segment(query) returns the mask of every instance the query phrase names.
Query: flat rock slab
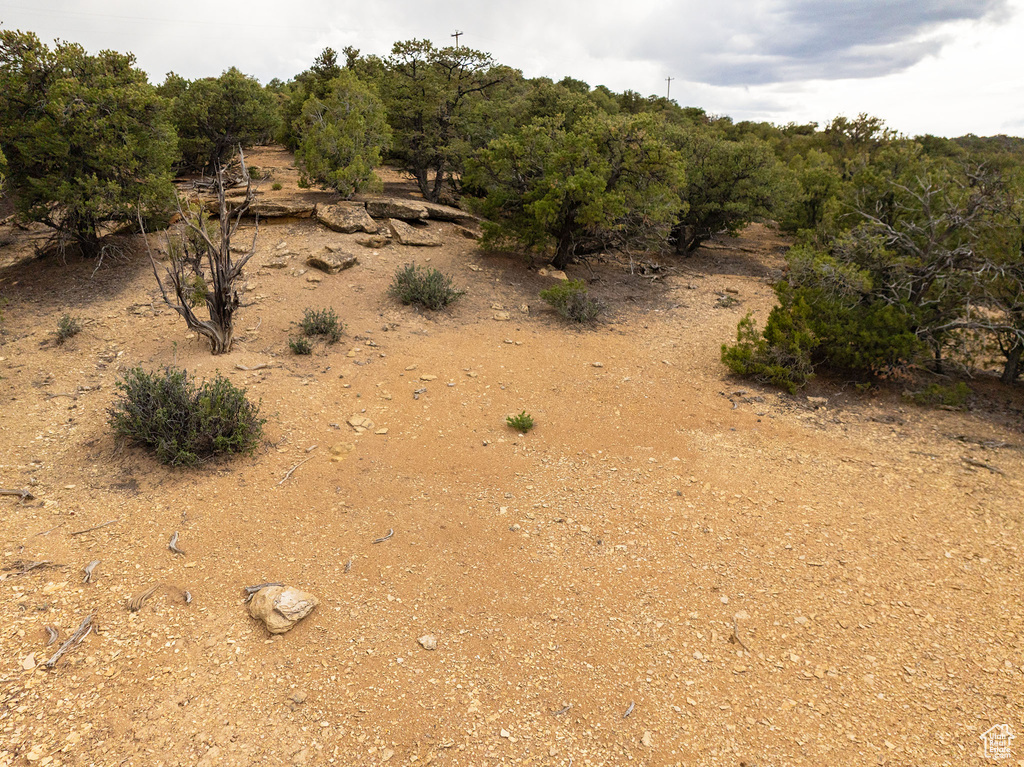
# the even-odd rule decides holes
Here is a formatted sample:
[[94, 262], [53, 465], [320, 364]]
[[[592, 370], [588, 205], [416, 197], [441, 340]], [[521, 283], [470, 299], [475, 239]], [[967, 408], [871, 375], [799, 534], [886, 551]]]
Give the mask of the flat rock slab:
[[430, 219], [453, 222], [457, 221], [472, 220], [476, 220], [476, 217], [462, 210], [453, 207], [424, 201], [421, 203], [426, 210]]
[[314, 216], [318, 222], [335, 231], [349, 234], [359, 232], [373, 234], [377, 232], [378, 226], [368, 213], [364, 202], [343, 202], [336, 204], [321, 204], [316, 206]]
[[248, 610], [252, 617], [263, 622], [271, 634], [279, 634], [287, 632], [310, 613], [319, 604], [319, 600], [310, 594], [289, 586], [268, 586], [255, 593], [249, 603]]
[[329, 274], [334, 274], [358, 264], [358, 257], [331, 253], [330, 250], [326, 250], [321, 254], [308, 257], [306, 261], [307, 265], [320, 270]]
[[408, 220], [423, 220], [429, 217], [427, 206], [423, 202], [415, 200], [406, 200], [398, 198], [377, 198], [366, 201], [366, 209], [369, 215], [374, 218], [382, 218]]
[[389, 226], [394, 237], [400, 244], [411, 246], [418, 246], [425, 247], [440, 246], [441, 242], [428, 231], [416, 228], [400, 220], [391, 218], [389, 221]]
[[[318, 206], [328, 205], [338, 197], [335, 193], [308, 190], [289, 193], [290, 192], [256, 193], [254, 201], [245, 215], [251, 217], [257, 214], [261, 217], [272, 218], [289, 217], [304, 218], [311, 217]], [[229, 212], [236, 210], [246, 199], [244, 193], [227, 194], [226, 201]], [[216, 197], [203, 196], [204, 203], [210, 213], [219, 215], [219, 204]]]

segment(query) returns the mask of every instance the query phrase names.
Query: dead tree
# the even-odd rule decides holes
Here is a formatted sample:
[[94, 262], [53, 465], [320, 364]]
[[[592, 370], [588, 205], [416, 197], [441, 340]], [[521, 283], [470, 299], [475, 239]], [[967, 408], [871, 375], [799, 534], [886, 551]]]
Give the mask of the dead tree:
[[[233, 316], [240, 303], [236, 282], [246, 264], [254, 254], [258, 232], [258, 216], [252, 242], [248, 251], [235, 262], [232, 257], [231, 240], [254, 199], [251, 179], [247, 185], [245, 199], [239, 206], [229, 211], [225, 196], [224, 170], [216, 168], [216, 190], [219, 209], [219, 233], [210, 230], [208, 214], [204, 206], [182, 210], [179, 199], [179, 209], [185, 226], [176, 238], [168, 237], [168, 250], [170, 265], [166, 270], [166, 283], [161, 279], [156, 261], [147, 241], [146, 246], [164, 302], [185, 319], [187, 327], [210, 340], [212, 353], [216, 355], [230, 351], [233, 339]], [[210, 316], [208, 320], [201, 319], [194, 311], [204, 303]]]

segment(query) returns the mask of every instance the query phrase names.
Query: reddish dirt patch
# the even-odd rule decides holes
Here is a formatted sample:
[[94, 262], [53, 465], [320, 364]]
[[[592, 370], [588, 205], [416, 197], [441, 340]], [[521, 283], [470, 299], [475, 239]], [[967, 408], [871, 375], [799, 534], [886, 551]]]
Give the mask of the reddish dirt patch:
[[[824, 406], [731, 380], [717, 358], [747, 310], [763, 319], [773, 300], [768, 280], [787, 243], [760, 226], [646, 277], [611, 259], [570, 269], [614, 308], [607, 321], [591, 330], [568, 329], [536, 297], [551, 282], [513, 257], [483, 254], [448, 223], [430, 223], [443, 247], [366, 249], [307, 220], [263, 222], [234, 352], [215, 358], [160, 301], [148, 262], [138, 248], [104, 262], [26, 260], [0, 271], [0, 292], [9, 299], [0, 350], [0, 488], [32, 488], [36, 501], [0, 497], [0, 733], [0, 763], [139, 765], [606, 764], [972, 764], [980, 761], [982, 732], [1002, 722], [1024, 732], [1021, 591], [1022, 443], [1019, 392], [1005, 403], [1012, 416], [931, 411], [831, 388]], [[268, 442], [256, 456], [185, 471], [167, 470], [137, 448], [117, 445], [105, 423], [119, 370], [177, 364], [205, 377], [219, 370], [263, 402]], [[323, 604], [291, 633], [272, 638], [245, 614], [243, 586], [280, 580], [317, 594]], [[398, 305], [385, 294], [395, 268], [412, 261], [451, 273], [468, 294], [449, 310], [435, 315]], [[304, 309], [331, 306], [347, 324], [347, 336], [309, 357], [291, 356], [286, 343]], [[62, 640], [92, 612], [98, 629], [50, 670], [25, 668], [50, 656], [44, 625], [59, 626]], [[306, 269], [304, 258], [329, 244], [359, 253], [360, 266], [330, 277]], [[295, 191], [287, 154], [270, 151], [249, 158]], [[60, 348], [50, 340], [63, 311], [83, 318], [86, 330]], [[505, 416], [526, 409], [538, 425], [525, 437], [505, 427]], [[125, 610], [128, 598], [155, 583], [166, 584], [138, 614]], [[95, 583], [81, 584], [81, 567], [96, 558]], [[346, 422], [357, 415], [375, 425], [359, 436]], [[416, 642], [425, 633], [438, 638], [434, 652]], [[117, 523], [80, 536], [71, 533], [114, 519]], [[175, 530], [185, 557], [166, 548]], [[290, 253], [284, 270], [261, 266]], [[19, 571], [45, 559], [58, 567]]]

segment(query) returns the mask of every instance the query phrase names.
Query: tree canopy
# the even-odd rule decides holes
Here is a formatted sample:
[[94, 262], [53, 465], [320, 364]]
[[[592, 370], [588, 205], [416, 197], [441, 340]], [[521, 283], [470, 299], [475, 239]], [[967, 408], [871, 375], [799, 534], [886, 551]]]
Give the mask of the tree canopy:
[[232, 67], [216, 78], [204, 78], [190, 82], [171, 72], [157, 91], [171, 102], [171, 118], [178, 136], [181, 168], [185, 170], [211, 169], [218, 163], [223, 163], [238, 146], [245, 147], [270, 141], [280, 123], [276, 103], [271, 93], [262, 88], [257, 81]]
[[167, 116], [166, 105], [135, 64], [133, 55], [106, 51], [91, 56], [78, 44], [58, 42], [52, 50], [30, 33], [0, 30], [0, 145], [6, 157], [7, 180], [22, 218], [47, 224], [60, 235], [59, 244], [75, 243], [90, 253], [98, 249], [102, 226], [134, 221], [140, 205], [144, 216], [156, 215], [174, 205], [170, 171], [175, 151], [175, 134]]

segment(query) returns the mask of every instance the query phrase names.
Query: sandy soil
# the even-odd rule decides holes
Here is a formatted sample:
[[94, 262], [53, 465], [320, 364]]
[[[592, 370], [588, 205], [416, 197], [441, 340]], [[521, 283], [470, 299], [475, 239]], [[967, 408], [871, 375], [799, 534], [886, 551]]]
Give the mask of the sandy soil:
[[[590, 331], [567, 328], [536, 296], [552, 280], [514, 257], [483, 253], [449, 223], [430, 223], [443, 247], [367, 249], [308, 220], [263, 221], [234, 351], [215, 358], [160, 301], [144, 251], [110, 253], [103, 263], [20, 258], [31, 234], [0, 227], [0, 293], [9, 299], [0, 350], [0, 488], [31, 488], [36, 500], [0, 499], [0, 764], [75, 765], [791, 765], [966, 765], [983, 763], [983, 732], [1001, 723], [1024, 735], [1021, 392], [984, 386], [986, 408], [966, 413], [918, 409], [885, 392], [869, 398], [836, 383], [791, 397], [730, 379], [717, 357], [745, 312], [765, 318], [786, 242], [761, 226], [645, 276], [612, 259], [570, 268], [613, 307], [605, 322]], [[267, 444], [254, 456], [186, 471], [165, 469], [140, 449], [117, 444], [105, 422], [120, 370], [176, 364], [205, 377], [219, 370], [262, 402]], [[290, 633], [273, 638], [246, 613], [244, 585], [283, 581], [317, 594], [323, 603]], [[395, 268], [412, 261], [448, 271], [468, 293], [448, 311], [432, 314], [399, 305], [385, 294]], [[305, 308], [330, 306], [348, 325], [342, 342], [296, 358], [286, 344]], [[303, 261], [329, 244], [359, 253], [360, 265], [335, 276], [308, 271]], [[97, 629], [49, 670], [46, 625], [59, 626], [61, 643], [91, 613]], [[283, 152], [265, 151], [249, 159], [290, 187], [295, 178]], [[58, 348], [52, 334], [64, 311], [83, 318], [85, 331]], [[525, 437], [506, 427], [505, 416], [526, 409], [537, 423]], [[125, 609], [132, 594], [165, 583], [138, 614]], [[82, 584], [82, 566], [99, 559], [93, 583]], [[357, 415], [374, 427], [360, 435], [346, 422]], [[432, 652], [417, 642], [426, 633], [438, 639]], [[176, 530], [184, 557], [166, 548]], [[290, 253], [286, 269], [261, 266]]]

